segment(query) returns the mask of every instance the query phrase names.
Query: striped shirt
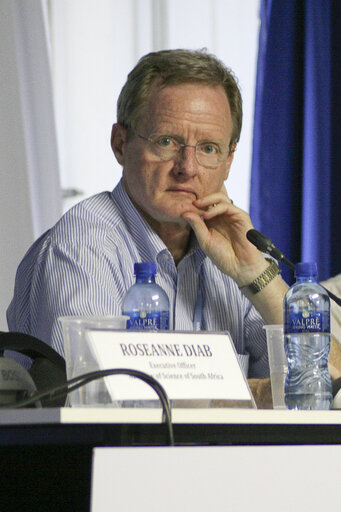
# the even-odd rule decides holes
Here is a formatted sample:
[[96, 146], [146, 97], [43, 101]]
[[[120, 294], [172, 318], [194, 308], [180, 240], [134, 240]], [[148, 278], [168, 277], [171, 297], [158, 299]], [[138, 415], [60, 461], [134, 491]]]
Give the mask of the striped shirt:
[[156, 281], [166, 292], [171, 303], [170, 328], [180, 331], [193, 331], [194, 312], [200, 286], [202, 293], [202, 307], [201, 330], [214, 332], [229, 331], [237, 351], [241, 355], [249, 377], [266, 377], [269, 372], [263, 321], [251, 303], [241, 294], [236, 283], [218, 269], [199, 247], [194, 236], [189, 251], [176, 267], [172, 256], [166, 246], [132, 204], [121, 181], [112, 192], [104, 192], [80, 202], [65, 214], [56, 225], [38, 239], [27, 252], [17, 271], [14, 296], [7, 311], [8, 329], [31, 334], [51, 345], [56, 350], [64, 356], [62, 329], [57, 317], [69, 315], [73, 316], [120, 315], [123, 296], [135, 280], [133, 273], [134, 262], [156, 261], [158, 270]]

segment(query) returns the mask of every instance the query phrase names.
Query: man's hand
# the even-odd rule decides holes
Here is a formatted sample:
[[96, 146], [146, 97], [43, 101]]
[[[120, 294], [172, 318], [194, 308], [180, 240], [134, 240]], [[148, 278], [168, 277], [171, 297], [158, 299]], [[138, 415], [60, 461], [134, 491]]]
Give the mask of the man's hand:
[[221, 271], [234, 279], [240, 287], [253, 281], [268, 265], [261, 253], [247, 240], [246, 235], [247, 231], [253, 228], [249, 215], [234, 205], [227, 195], [225, 187], [219, 192], [197, 200], [192, 203], [198, 209], [196, 213], [192, 211], [184, 212], [182, 216], [191, 226], [202, 249]]
[[[249, 215], [234, 205], [227, 195], [224, 185], [221, 191], [197, 200], [193, 202], [191, 211], [184, 212], [182, 216], [191, 226], [202, 249], [218, 268], [224, 273], [228, 275], [241, 287], [248, 285], [256, 279], [269, 265], [262, 254], [246, 237], [247, 231], [253, 227]], [[276, 276], [265, 288], [256, 294], [249, 293], [247, 289], [242, 290], [262, 316], [265, 322], [269, 324], [283, 324], [283, 300], [288, 287], [280, 276]], [[197, 208], [197, 212], [193, 212], [193, 206]]]

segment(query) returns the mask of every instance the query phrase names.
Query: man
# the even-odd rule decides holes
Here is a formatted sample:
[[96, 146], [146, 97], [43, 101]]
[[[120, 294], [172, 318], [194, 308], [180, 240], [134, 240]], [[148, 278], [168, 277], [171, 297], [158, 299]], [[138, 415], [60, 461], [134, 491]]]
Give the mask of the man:
[[111, 143], [115, 156], [123, 168], [123, 179], [113, 192], [99, 194], [78, 204], [32, 246], [18, 269], [14, 297], [7, 313], [9, 329], [30, 333], [50, 344], [63, 355], [63, 345], [61, 327], [57, 319], [64, 315], [120, 315], [122, 297], [133, 282], [133, 262], [156, 260], [158, 267], [158, 281], [168, 294], [171, 306], [171, 328], [181, 330], [229, 331], [251, 379], [267, 377], [269, 372], [263, 323], [282, 323], [282, 303], [287, 286], [280, 277], [278, 267], [268, 260], [246, 239], [246, 232], [253, 227], [249, 216], [232, 203], [223, 184], [228, 176], [241, 129], [242, 111], [240, 92], [232, 73], [216, 58], [205, 53], [182, 50], [173, 50], [153, 53], [143, 57], [129, 75], [118, 101], [118, 122], [113, 125]]

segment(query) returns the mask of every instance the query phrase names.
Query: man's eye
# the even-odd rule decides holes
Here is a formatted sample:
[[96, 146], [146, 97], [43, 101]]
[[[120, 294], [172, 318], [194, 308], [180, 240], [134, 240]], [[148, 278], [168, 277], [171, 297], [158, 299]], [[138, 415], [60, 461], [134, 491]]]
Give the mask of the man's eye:
[[171, 137], [165, 136], [161, 136], [163, 137], [159, 137], [156, 141], [157, 144], [162, 147], [169, 148], [173, 147], [175, 143], [173, 139]]
[[206, 144], [202, 144], [199, 146], [201, 152], [208, 155], [218, 154], [219, 152], [219, 148], [217, 145], [210, 143], [204, 143]]

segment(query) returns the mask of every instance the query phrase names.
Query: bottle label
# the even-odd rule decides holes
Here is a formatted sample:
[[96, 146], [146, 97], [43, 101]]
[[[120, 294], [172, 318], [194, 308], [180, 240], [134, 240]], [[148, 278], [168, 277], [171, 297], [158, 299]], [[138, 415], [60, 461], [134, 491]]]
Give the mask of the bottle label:
[[123, 313], [129, 316], [129, 318], [127, 321], [127, 329], [156, 329], [169, 330], [169, 312], [165, 311], [148, 313], [144, 311], [135, 311], [131, 312], [127, 312]]
[[330, 317], [328, 312], [310, 312], [304, 311], [297, 313], [289, 313], [286, 318], [285, 327], [285, 333], [299, 333], [310, 332], [314, 333], [325, 332], [330, 333]]

